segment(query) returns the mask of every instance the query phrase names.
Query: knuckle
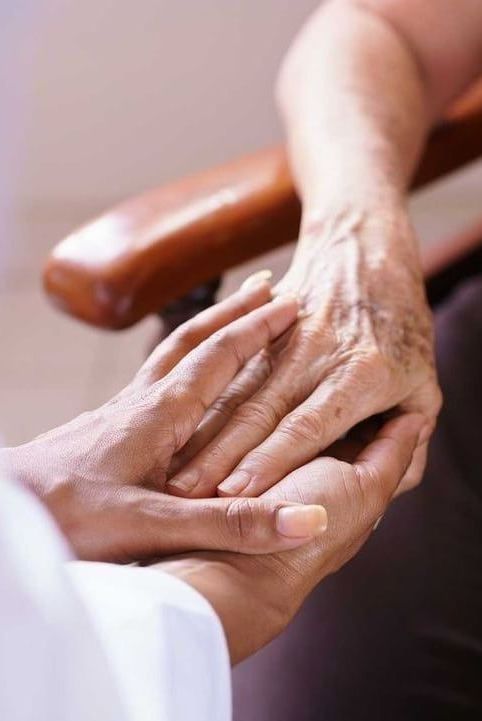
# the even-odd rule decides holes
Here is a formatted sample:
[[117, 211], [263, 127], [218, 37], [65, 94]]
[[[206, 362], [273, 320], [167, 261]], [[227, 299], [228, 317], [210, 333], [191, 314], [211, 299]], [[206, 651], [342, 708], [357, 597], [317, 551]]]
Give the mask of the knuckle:
[[195, 417], [200, 414], [204, 415], [209, 408], [209, 403], [203, 397], [200, 391], [193, 383], [182, 381], [176, 384], [176, 389], [174, 395], [174, 403], [170, 406], [175, 409], [179, 409], [184, 417], [188, 420]]
[[359, 377], [370, 382], [375, 382], [382, 385], [387, 381], [391, 373], [390, 365], [387, 359], [376, 345], [371, 345], [357, 352], [353, 360], [353, 372]]
[[235, 550], [241, 550], [251, 541], [256, 525], [256, 514], [253, 500], [248, 498], [234, 498], [227, 507], [225, 516], [227, 535], [228, 533], [230, 546], [234, 540]]
[[254, 492], [261, 487], [265, 488], [269, 485], [267, 476], [268, 472], [273, 470], [279, 464], [279, 460], [271, 448], [261, 445], [247, 455], [240, 466], [241, 470], [248, 474], [250, 489]]
[[211, 406], [211, 410], [218, 414], [223, 418], [227, 419], [231, 419], [239, 404], [239, 400], [232, 395], [230, 396], [222, 396], [215, 400]]
[[361, 470], [356, 465], [352, 465], [347, 462], [336, 460], [336, 473], [339, 481], [343, 499], [343, 521], [344, 527], [350, 536], [357, 536], [361, 530], [366, 526], [366, 520], [370, 510], [365, 481], [362, 476]]
[[175, 383], [160, 381], [153, 388], [159, 400], [154, 404], [153, 423], [159, 423], [159, 418], [163, 418], [165, 425], [172, 430], [174, 452], [180, 449], [186, 442], [196, 427], [198, 418], [206, 413], [208, 405], [203, 398], [189, 383], [179, 382]]
[[279, 427], [279, 431], [296, 442], [302, 442], [320, 439], [323, 435], [325, 424], [318, 409], [309, 409], [305, 408], [302, 410], [295, 411], [286, 417]]
[[317, 323], [311, 323], [303, 326], [299, 329], [299, 333], [297, 337], [297, 342], [302, 346], [314, 347], [314, 348], [319, 349], [328, 345], [331, 346], [336, 342], [335, 334], [324, 326]]
[[394, 488], [388, 489], [388, 484], [384, 483], [383, 479], [377, 468], [370, 463], [364, 461], [362, 469], [356, 465], [352, 466], [355, 472], [354, 475], [360, 507], [369, 521], [376, 518], [383, 512], [391, 497]]
[[269, 432], [279, 423], [279, 412], [275, 404], [264, 398], [250, 400], [239, 407], [236, 412], [235, 417], [236, 422], [251, 427], [257, 427], [265, 433]]
[[211, 338], [212, 345], [216, 351], [223, 354], [225, 353], [233, 356], [238, 366], [244, 365], [244, 356], [239, 345], [238, 339], [233, 330], [228, 327], [216, 332]]
[[292, 366], [303, 370], [303, 374], [307, 372], [308, 366], [307, 359], [317, 360], [322, 357], [333, 358], [338, 355], [339, 345], [337, 337], [333, 331], [317, 324], [310, 324], [296, 329], [296, 333], [291, 340], [290, 351]]
[[262, 339], [264, 344], [268, 343], [270, 339], [274, 336], [274, 331], [268, 319], [261, 316], [258, 320], [258, 324], [257, 331]]
[[[192, 410], [191, 414], [187, 413], [189, 418], [194, 412], [194, 417], [196, 418], [201, 415], [203, 416], [206, 414], [210, 407], [209, 401], [204, 397], [200, 391], [196, 391], [192, 389], [189, 395], [190, 401], [190, 407]], [[195, 423], [193, 420], [193, 424], [195, 427]]]
[[194, 320], [189, 320], [174, 330], [171, 335], [171, 339], [178, 348], [189, 350], [197, 346], [199, 342], [199, 331]]

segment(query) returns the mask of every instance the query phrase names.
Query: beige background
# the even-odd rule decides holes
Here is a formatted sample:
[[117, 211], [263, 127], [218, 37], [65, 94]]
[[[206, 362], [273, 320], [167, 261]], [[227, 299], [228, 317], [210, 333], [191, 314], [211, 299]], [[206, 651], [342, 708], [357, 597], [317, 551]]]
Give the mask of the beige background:
[[[0, 99], [1, 214], [0, 259], [0, 427], [8, 443], [17, 443], [100, 402], [121, 387], [140, 362], [157, 325], [152, 318], [131, 331], [116, 335], [95, 331], [58, 314], [46, 303], [39, 286], [41, 264], [49, 248], [73, 227], [128, 194], [277, 141], [281, 136], [272, 98], [273, 81], [283, 50], [316, 1], [310, 0], [36, 0], [29, 11], [21, 0], [5, 0], [0, 11]], [[477, 187], [481, 171], [475, 168], [453, 182], [425, 193], [414, 202], [414, 216], [423, 242], [432, 242], [474, 217], [480, 205]], [[279, 273], [288, 261], [289, 249], [256, 264], [275, 267]], [[228, 290], [249, 270], [243, 269], [228, 279]]]

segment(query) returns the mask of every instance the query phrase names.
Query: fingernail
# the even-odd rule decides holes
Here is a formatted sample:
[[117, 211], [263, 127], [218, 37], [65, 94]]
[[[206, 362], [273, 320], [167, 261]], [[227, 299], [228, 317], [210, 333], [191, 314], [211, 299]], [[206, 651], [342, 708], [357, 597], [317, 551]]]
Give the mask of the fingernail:
[[184, 492], [189, 492], [197, 485], [199, 478], [199, 473], [196, 471], [188, 471], [176, 477], [175, 477], [168, 481], [167, 486], [175, 488]]
[[251, 478], [248, 473], [244, 471], [235, 472], [221, 483], [217, 488], [219, 494], [233, 496], [240, 494], [248, 485]]
[[272, 272], [268, 269], [264, 269], [266, 270], [261, 270], [254, 273], [244, 280], [240, 287], [243, 290], [248, 290], [256, 286], [264, 281], [270, 281], [272, 277]]
[[276, 525], [277, 529], [280, 534], [290, 538], [316, 536], [325, 532], [328, 524], [328, 518], [326, 510], [322, 505], [294, 505], [281, 507], [277, 513]]

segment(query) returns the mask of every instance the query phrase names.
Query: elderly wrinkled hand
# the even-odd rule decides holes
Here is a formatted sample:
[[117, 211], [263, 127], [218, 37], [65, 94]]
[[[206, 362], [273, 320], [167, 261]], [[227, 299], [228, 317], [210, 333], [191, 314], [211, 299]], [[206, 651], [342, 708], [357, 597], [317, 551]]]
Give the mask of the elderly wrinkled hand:
[[[311, 460], [364, 419], [389, 411], [393, 414], [421, 413], [425, 419], [424, 430], [401, 489], [406, 491], [420, 480], [425, 464], [428, 441], [435, 424], [441, 398], [434, 369], [432, 319], [426, 300], [416, 242], [403, 209], [389, 214], [348, 212], [329, 218], [306, 221], [292, 267], [277, 289], [297, 292], [303, 303], [305, 317], [268, 350], [258, 355], [235, 380], [173, 463], [169, 488], [176, 495], [188, 497], [219, 495], [258, 496], [291, 472]], [[383, 250], [377, 241], [381, 237], [385, 238]], [[321, 235], [325, 251], [319, 253]], [[393, 250], [386, 249], [393, 238]]]

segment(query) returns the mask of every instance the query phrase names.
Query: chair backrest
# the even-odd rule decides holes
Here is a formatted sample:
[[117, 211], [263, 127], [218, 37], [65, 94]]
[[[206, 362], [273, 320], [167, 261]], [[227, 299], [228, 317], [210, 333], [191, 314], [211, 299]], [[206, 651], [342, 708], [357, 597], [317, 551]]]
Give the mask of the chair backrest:
[[[120, 329], [133, 324], [149, 313], [156, 312], [197, 285], [219, 275], [225, 270], [281, 244], [295, 239], [299, 228], [300, 208], [284, 149], [277, 146], [175, 183], [152, 190], [128, 200], [76, 231], [54, 248], [45, 266], [44, 286], [52, 301], [63, 310], [87, 322], [102, 327]], [[459, 168], [482, 155], [482, 83], [478, 83], [453, 109], [431, 135], [412, 185], [417, 188]]]

